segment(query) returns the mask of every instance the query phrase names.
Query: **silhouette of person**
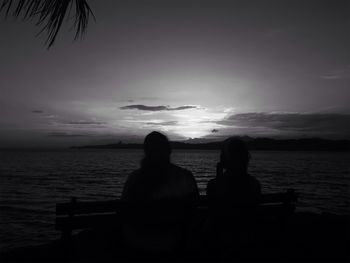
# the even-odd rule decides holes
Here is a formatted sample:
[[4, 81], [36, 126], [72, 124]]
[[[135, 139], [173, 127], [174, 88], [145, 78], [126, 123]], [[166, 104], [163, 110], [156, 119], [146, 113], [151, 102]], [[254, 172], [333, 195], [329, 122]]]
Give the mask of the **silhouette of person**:
[[171, 251], [185, 246], [185, 241], [191, 212], [196, 203], [199, 196], [197, 185], [195, 180], [191, 172], [185, 169], [175, 165], [170, 162], [171, 148], [170, 144], [166, 136], [158, 132], [152, 132], [146, 136], [144, 143], [144, 151], [145, 155], [140, 168], [129, 175], [125, 184], [122, 195], [122, 199], [133, 205], [134, 211], [123, 226], [124, 238], [128, 246], [146, 252], [156, 252]]
[[255, 209], [260, 202], [261, 188], [259, 181], [252, 176], [248, 174], [248, 167], [250, 159], [250, 154], [244, 142], [238, 138], [231, 137], [224, 141], [220, 156], [220, 162], [218, 162], [216, 169], [216, 177], [208, 182], [207, 189], [207, 193], [209, 204], [211, 232], [210, 238], [216, 240], [213, 246], [220, 246], [221, 253], [227, 247], [227, 249], [234, 244], [247, 242], [251, 235], [252, 225]]

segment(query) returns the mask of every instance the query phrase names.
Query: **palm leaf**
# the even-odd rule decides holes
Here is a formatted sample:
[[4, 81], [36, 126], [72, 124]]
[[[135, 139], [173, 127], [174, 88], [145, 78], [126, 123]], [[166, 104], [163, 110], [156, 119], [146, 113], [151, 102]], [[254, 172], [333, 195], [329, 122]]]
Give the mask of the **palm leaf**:
[[[43, 27], [39, 33], [46, 31], [48, 35], [46, 42], [48, 48], [53, 45], [60, 29], [65, 18], [69, 20], [74, 19], [73, 26], [76, 28], [75, 39], [83, 35], [87, 27], [90, 15], [95, 19], [94, 15], [86, 0], [2, 0], [0, 7], [0, 12], [5, 12], [6, 16], [11, 15], [15, 17], [23, 17], [24, 20], [32, 19], [36, 19], [36, 25]], [[74, 11], [71, 17], [72, 11]]]

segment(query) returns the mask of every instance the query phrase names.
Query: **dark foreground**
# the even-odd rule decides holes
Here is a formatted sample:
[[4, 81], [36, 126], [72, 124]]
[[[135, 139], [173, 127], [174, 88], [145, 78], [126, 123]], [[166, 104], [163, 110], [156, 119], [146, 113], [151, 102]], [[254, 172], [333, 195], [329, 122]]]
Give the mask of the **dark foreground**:
[[52, 243], [39, 246], [27, 247], [12, 250], [2, 254], [0, 258], [1, 262], [8, 261], [14, 262], [25, 261], [59, 262], [67, 261], [174, 261], [267, 261], [318, 262], [322, 261], [333, 262], [350, 262], [350, 217], [330, 214], [303, 213], [299, 212], [289, 216], [287, 220], [282, 223], [268, 222], [258, 226], [254, 238], [245, 241], [232, 244], [230, 248], [220, 248], [216, 247], [217, 242], [203, 232], [203, 228], [195, 230], [192, 240], [186, 244], [186, 249], [182, 249], [173, 253], [152, 254], [131, 250], [122, 245], [118, 231], [110, 228], [105, 228], [85, 230], [73, 236], [70, 242], [65, 242], [58, 240]]

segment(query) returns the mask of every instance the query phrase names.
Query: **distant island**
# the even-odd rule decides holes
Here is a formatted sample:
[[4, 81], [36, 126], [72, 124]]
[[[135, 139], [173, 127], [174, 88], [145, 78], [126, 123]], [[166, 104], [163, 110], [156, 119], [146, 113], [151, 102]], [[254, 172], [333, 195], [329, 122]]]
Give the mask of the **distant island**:
[[[246, 142], [250, 150], [264, 150], [287, 151], [350, 151], [350, 140], [332, 140], [316, 138], [290, 139], [281, 140], [283, 139], [260, 138], [253, 138], [244, 136], [242, 137], [238, 137]], [[190, 140], [182, 142], [178, 141], [172, 141], [171, 144], [173, 149], [189, 149], [212, 150], [217, 150], [221, 149], [222, 141], [194, 143]], [[121, 140], [120, 142], [113, 144], [78, 146], [72, 146], [71, 149], [142, 149], [142, 144], [136, 143], [123, 143]]]

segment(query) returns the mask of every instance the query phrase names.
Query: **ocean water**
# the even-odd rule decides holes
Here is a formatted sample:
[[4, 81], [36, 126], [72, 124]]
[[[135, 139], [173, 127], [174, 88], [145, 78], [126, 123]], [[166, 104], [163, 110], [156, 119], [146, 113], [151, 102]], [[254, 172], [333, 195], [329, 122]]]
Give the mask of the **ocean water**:
[[[69, 201], [71, 197], [76, 197], [81, 201], [111, 200], [119, 197], [128, 174], [139, 166], [140, 161], [143, 155], [141, 150], [62, 150], [58, 151], [22, 151], [0, 152], [0, 252], [12, 248], [45, 243], [58, 238], [60, 233], [54, 230], [55, 210], [56, 203]], [[326, 212], [338, 214], [350, 214], [350, 158], [349, 153], [333, 152], [301, 152], [253, 151], [250, 169], [250, 173], [260, 180], [263, 193], [280, 192], [293, 187], [299, 194], [298, 210], [318, 212]], [[172, 161], [177, 164], [192, 171], [202, 194], [204, 194], [207, 182], [215, 176], [215, 167], [219, 155], [219, 151], [189, 150], [178, 150], [173, 152]]]

